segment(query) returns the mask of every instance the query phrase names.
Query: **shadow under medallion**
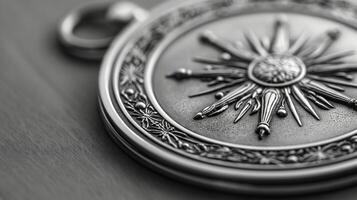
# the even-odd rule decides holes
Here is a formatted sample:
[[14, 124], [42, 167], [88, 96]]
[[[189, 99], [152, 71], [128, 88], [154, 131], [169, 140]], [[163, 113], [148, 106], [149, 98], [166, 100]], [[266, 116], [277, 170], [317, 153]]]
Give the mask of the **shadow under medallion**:
[[[194, 62], [193, 58], [198, 57], [209, 58], [216, 60], [223, 53], [201, 42], [200, 35], [208, 29], [225, 40], [231, 42], [246, 41], [244, 33], [251, 30], [259, 37], [265, 36], [272, 37], [276, 20], [279, 15], [284, 14], [288, 21], [291, 38], [296, 38], [304, 31], [309, 35], [309, 42], [332, 29], [337, 29], [341, 31], [341, 36], [326, 53], [345, 50], [357, 50], [357, 43], [351, 43], [357, 36], [357, 32], [353, 28], [334, 21], [314, 16], [286, 13], [255, 13], [226, 18], [207, 23], [180, 35], [169, 44], [155, 62], [152, 79], [152, 86], [155, 98], [162, 109], [171, 119], [192, 133], [210, 139], [222, 142], [241, 145], [279, 147], [294, 145], [302, 145], [322, 141], [343, 135], [357, 128], [356, 118], [357, 112], [352, 108], [340, 103], [331, 101], [335, 108], [328, 110], [324, 110], [312, 105], [320, 117], [320, 121], [316, 119], [297, 102], [293, 100], [303, 125], [299, 126], [288, 108], [288, 116], [284, 118], [278, 118], [274, 112], [270, 128], [272, 134], [259, 141], [255, 132], [260, 117], [259, 112], [254, 115], [247, 114], [237, 123], [233, 123], [239, 113], [234, 108], [234, 102], [224, 113], [199, 120], [194, 120], [195, 115], [203, 109], [216, 101], [214, 93], [192, 98], [188, 96], [208, 89], [207, 83], [196, 79], [177, 80], [166, 77], [181, 68], [185, 68], [194, 71], [205, 69], [206, 65]], [[345, 87], [345, 94], [351, 97], [357, 97], [357, 88]], [[346, 62], [357, 61], [357, 54], [345, 58]]]

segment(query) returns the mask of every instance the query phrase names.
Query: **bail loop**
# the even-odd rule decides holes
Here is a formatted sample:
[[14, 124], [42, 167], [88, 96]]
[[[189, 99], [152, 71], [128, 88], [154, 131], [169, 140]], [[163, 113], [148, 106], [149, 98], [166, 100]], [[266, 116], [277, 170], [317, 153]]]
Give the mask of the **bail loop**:
[[122, 1], [123, 2], [99, 4], [81, 7], [70, 12], [60, 23], [58, 31], [58, 40], [68, 53], [79, 58], [89, 60], [100, 60], [103, 56], [113, 40], [118, 33], [100, 38], [87, 38], [81, 37], [75, 33], [76, 28], [81, 24], [85, 24], [91, 21], [100, 20], [107, 24], [115, 24], [115, 26], [119, 26], [120, 33], [133, 23], [139, 22], [144, 20], [148, 17], [148, 12], [134, 3]]

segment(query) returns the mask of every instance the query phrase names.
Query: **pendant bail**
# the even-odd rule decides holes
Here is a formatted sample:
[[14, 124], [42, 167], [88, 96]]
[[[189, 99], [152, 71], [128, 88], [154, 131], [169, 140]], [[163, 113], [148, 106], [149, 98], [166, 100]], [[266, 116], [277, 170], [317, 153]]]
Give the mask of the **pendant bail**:
[[114, 24], [119, 27], [120, 33], [132, 24], [146, 20], [149, 13], [146, 10], [131, 2], [122, 1], [115, 3], [104, 3], [85, 6], [78, 9], [75, 9], [68, 14], [61, 22], [58, 29], [58, 38], [60, 43], [69, 54], [73, 56], [88, 60], [101, 60], [107, 49], [118, 33], [112, 35], [100, 38], [84, 38], [75, 33], [76, 28], [81, 24], [85, 24], [91, 21], [100, 20], [109, 25]]

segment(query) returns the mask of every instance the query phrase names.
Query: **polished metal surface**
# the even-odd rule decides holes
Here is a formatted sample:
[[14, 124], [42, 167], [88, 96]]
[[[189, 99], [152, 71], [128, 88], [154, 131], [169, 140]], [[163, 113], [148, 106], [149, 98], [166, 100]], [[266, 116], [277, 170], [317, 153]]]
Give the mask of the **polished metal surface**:
[[[291, 39], [287, 18], [276, 20], [274, 27], [274, 33], [271, 39], [267, 36], [257, 37], [253, 32], [243, 33], [247, 39], [248, 49], [241, 42], [239, 46], [231, 46], [235, 42], [228, 43], [211, 32], [207, 31], [202, 34], [201, 40], [223, 51], [220, 60], [214, 61], [207, 59], [198, 59], [200, 63], [219, 66], [213, 69], [207, 69], [203, 72], [196, 72], [189, 69], [180, 69], [169, 76], [179, 80], [196, 78], [209, 82], [208, 86], [213, 88], [190, 96], [195, 97], [215, 93], [218, 100], [198, 113], [194, 118], [201, 119], [217, 115], [227, 110], [230, 104], [235, 103], [235, 109], [240, 111], [233, 123], [237, 123], [252, 107], [251, 116], [261, 110], [260, 118], [256, 131], [260, 140], [271, 133], [270, 126], [274, 111], [281, 113], [279, 117], [286, 117], [288, 113], [285, 108], [285, 103], [287, 98], [288, 105], [298, 124], [302, 126], [300, 117], [296, 110], [296, 106], [291, 99], [293, 96], [298, 103], [317, 120], [321, 120], [308, 99], [308, 98], [320, 108], [327, 110], [335, 107], [320, 94], [335, 101], [340, 101], [356, 109], [357, 100], [342, 94], [334, 89], [342, 85], [356, 88], [357, 85], [340, 79], [346, 79], [350, 82], [354, 80], [349, 73], [357, 71], [357, 63], [349, 63], [348, 69], [339, 65], [347, 65], [343, 58], [354, 55], [354, 51], [347, 51], [326, 53], [341, 34], [339, 30], [329, 30], [313, 43], [307, 44], [308, 39], [305, 33], [295, 39]], [[327, 67], [333, 67], [333, 71], [320, 71]], [[277, 109], [279, 103], [281, 109]], [[237, 68], [241, 70], [233, 70]]]
[[349, 184], [355, 181], [356, 177], [351, 171], [357, 169], [357, 126], [356, 122], [357, 92], [354, 76], [357, 69], [356, 56], [357, 45], [352, 42], [357, 36], [357, 7], [350, 3], [339, 1], [328, 3], [321, 0], [303, 1], [286, 0], [258, 1], [223, 0], [219, 1], [196, 0], [169, 3], [153, 11], [149, 17], [140, 23], [135, 23], [114, 41], [103, 62], [99, 82], [99, 96], [102, 114], [111, 135], [137, 158], [157, 170], [193, 183], [237, 192], [252, 193], [257, 190], [264, 194], [287, 194], [319, 191]]

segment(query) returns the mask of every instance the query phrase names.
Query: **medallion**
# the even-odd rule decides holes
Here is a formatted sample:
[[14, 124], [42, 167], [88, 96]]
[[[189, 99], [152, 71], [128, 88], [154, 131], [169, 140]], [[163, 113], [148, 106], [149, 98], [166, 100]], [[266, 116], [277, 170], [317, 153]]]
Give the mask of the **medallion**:
[[[357, 72], [357, 63], [346, 63], [343, 58], [354, 55], [354, 51], [346, 51], [326, 53], [333, 44], [337, 41], [341, 34], [339, 30], [328, 30], [315, 42], [307, 45], [308, 37], [305, 33], [296, 38], [292, 39], [289, 30], [289, 26], [286, 19], [277, 19], [274, 25], [275, 30], [272, 38], [267, 37], [258, 37], [254, 32], [244, 33], [249, 47], [238, 41], [238, 46], [231, 42], [227, 42], [220, 38], [212, 32], [206, 31], [199, 37], [202, 41], [222, 52], [219, 60], [195, 58], [194, 62], [207, 64], [209, 68], [203, 71], [193, 71], [189, 69], [182, 68], [168, 76], [178, 80], [195, 78], [208, 82], [209, 89], [189, 96], [195, 97], [217, 92], [215, 96], [217, 101], [196, 114], [194, 119], [201, 119], [219, 114], [228, 109], [229, 105], [235, 103], [234, 108], [240, 112], [234, 121], [236, 123], [249, 112], [252, 116], [260, 111], [260, 120], [256, 129], [259, 139], [271, 133], [270, 124], [275, 110], [278, 117], [285, 117], [289, 114], [286, 108], [286, 103], [298, 124], [302, 127], [302, 122], [292, 98], [299, 102], [303, 108], [319, 121], [320, 117], [310, 103], [314, 103], [322, 109], [328, 110], [335, 107], [326, 98], [349, 105], [353, 108], [357, 108], [357, 100], [341, 93], [344, 89], [339, 87], [342, 86], [357, 88], [357, 84], [348, 82], [354, 79], [348, 72]], [[211, 65], [218, 66], [211, 69]]]
[[132, 24], [130, 28], [117, 36], [103, 61], [99, 79], [99, 98], [102, 115], [110, 133], [119, 144], [138, 159], [161, 173], [195, 184], [221, 189], [252, 194], [297, 194], [315, 192], [344, 186], [356, 182], [357, 156], [357, 83], [356, 79], [357, 65], [357, 6], [345, 1], [305, 0], [192, 0], [167, 3], [152, 11], [148, 18]]

